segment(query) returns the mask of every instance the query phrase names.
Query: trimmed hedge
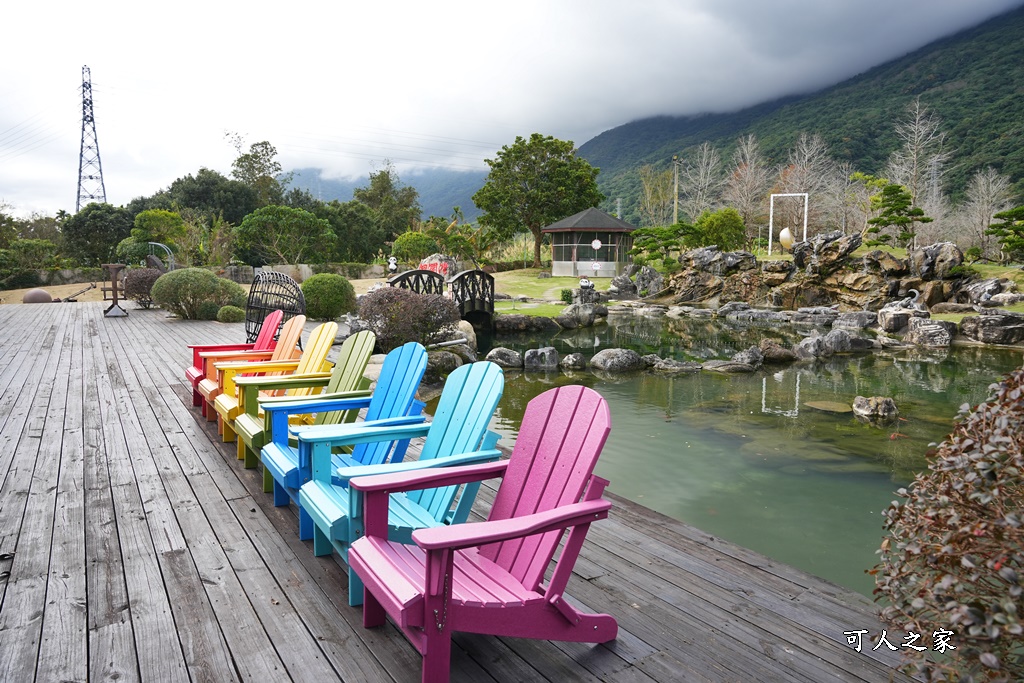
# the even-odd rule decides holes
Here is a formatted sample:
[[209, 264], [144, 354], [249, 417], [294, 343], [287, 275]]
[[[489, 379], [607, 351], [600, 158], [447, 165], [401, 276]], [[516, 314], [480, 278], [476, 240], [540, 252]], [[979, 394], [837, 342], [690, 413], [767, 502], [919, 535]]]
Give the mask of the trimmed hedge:
[[356, 299], [354, 289], [350, 282], [340, 275], [329, 273], [322, 273], [314, 275], [303, 282], [301, 288], [306, 304], [306, 315], [312, 320], [334, 320], [344, 313], [356, 311]]
[[221, 306], [230, 305], [245, 309], [247, 298], [246, 291], [238, 284], [230, 280], [219, 278], [210, 271], [199, 268], [186, 268], [166, 273], [158, 278], [151, 288], [152, 301], [162, 308], [185, 319], [214, 320]]

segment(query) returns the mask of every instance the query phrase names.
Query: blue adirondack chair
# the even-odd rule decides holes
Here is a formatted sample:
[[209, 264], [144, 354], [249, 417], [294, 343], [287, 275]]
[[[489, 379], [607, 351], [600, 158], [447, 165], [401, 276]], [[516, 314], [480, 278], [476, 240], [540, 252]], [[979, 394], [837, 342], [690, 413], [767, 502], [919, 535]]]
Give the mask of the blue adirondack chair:
[[[423, 346], [414, 341], [388, 352], [382, 365], [376, 386], [369, 396], [326, 399], [316, 397], [305, 400], [280, 401], [270, 400], [259, 402], [264, 414], [264, 423], [269, 425], [269, 441], [261, 448], [261, 458], [264, 468], [264, 490], [273, 489], [275, 506], [288, 505], [291, 500], [299, 504], [300, 539], [305, 540], [313, 536], [312, 521], [298, 502], [300, 486], [311, 479], [312, 469], [308, 456], [304, 459], [298, 448], [292, 445], [294, 438], [289, 439], [289, 418], [296, 415], [334, 411], [358, 411], [365, 408], [366, 414], [360, 426], [423, 423], [426, 418], [422, 414], [423, 404], [415, 400], [415, 394], [426, 368], [427, 354]], [[386, 441], [358, 445], [348, 454], [336, 453], [331, 457], [335, 467], [353, 463], [372, 464], [403, 458], [408, 442], [405, 438], [394, 443]]]
[[[346, 486], [350, 478], [378, 473], [442, 467], [494, 461], [501, 455], [495, 447], [499, 436], [486, 429], [503, 392], [504, 382], [503, 372], [496, 364], [484, 361], [461, 366], [451, 373], [447, 379], [432, 421], [427, 424], [378, 427], [365, 427], [359, 424], [330, 427], [304, 427], [296, 429], [301, 458], [309, 457], [313, 468], [313, 479], [301, 486], [299, 502], [314, 522], [314, 554], [323, 555], [336, 550], [346, 561], [350, 543], [363, 534], [361, 494]], [[399, 542], [410, 542], [413, 529], [464, 522], [467, 518], [479, 487], [478, 482], [463, 489], [454, 507], [460, 486], [449, 486], [395, 496], [391, 502], [391, 524], [388, 530], [389, 537]], [[418, 460], [371, 465], [353, 461], [340, 468], [332, 464], [331, 447], [426, 437]], [[349, 569], [349, 603], [354, 606], [362, 603], [362, 586], [357, 576]]]
[[[365, 493], [365, 536], [354, 541], [348, 555], [349, 567], [365, 582], [364, 627], [381, 626], [388, 614], [423, 656], [422, 682], [436, 683], [448, 680], [452, 631], [598, 644], [617, 636], [617, 623], [611, 615], [582, 613], [565, 601], [563, 593], [591, 523], [606, 517], [611, 504], [601, 497], [608, 482], [592, 473], [611, 427], [607, 403], [596, 391], [580, 386], [565, 386], [547, 391], [529, 402], [513, 452], [507, 462], [351, 479], [349, 488]], [[503, 477], [486, 522], [417, 530], [412, 534], [413, 546], [388, 540], [390, 499], [417, 489], [450, 486], [494, 477]], [[566, 539], [547, 584], [541, 585], [562, 536]]]

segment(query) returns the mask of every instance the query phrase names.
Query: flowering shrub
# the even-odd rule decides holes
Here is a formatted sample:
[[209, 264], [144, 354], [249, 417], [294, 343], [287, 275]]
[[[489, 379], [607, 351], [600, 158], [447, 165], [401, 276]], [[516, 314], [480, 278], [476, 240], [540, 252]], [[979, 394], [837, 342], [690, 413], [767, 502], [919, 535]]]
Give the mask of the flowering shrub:
[[893, 626], [924, 635], [943, 629], [955, 632], [953, 656], [933, 662], [924, 653], [906, 649], [907, 667], [929, 680], [986, 681], [1024, 681], [1024, 636], [1021, 574], [1024, 569], [1024, 367], [993, 386], [994, 396], [971, 411], [967, 405], [961, 407], [961, 419], [950, 436], [930, 455], [929, 471], [918, 476], [909, 488], [898, 491], [905, 500], [894, 502], [885, 513], [888, 536], [882, 543], [880, 564], [871, 571], [876, 577], [876, 599], [888, 601], [882, 617]]

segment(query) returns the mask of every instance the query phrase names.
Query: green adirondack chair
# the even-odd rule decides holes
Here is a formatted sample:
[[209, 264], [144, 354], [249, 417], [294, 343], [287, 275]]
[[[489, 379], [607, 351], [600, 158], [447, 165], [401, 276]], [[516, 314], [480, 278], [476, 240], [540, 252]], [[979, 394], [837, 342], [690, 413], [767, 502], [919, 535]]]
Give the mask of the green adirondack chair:
[[[269, 437], [260, 454], [264, 469], [264, 491], [274, 491], [275, 506], [287, 506], [291, 500], [297, 503], [300, 486], [311, 479], [310, 460], [301, 460], [295, 438], [290, 435], [290, 416], [306, 412], [355, 414], [365, 407], [366, 413], [359, 427], [422, 423], [426, 418], [421, 414], [424, 404], [415, 400], [415, 395], [426, 368], [427, 353], [421, 344], [410, 342], [389, 352], [386, 356], [372, 394], [361, 397], [328, 397], [318, 396], [302, 401], [281, 402], [274, 400], [262, 402]], [[367, 464], [403, 459], [409, 439], [394, 442], [382, 441], [357, 445], [346, 454], [337, 453], [332, 456], [335, 466], [356, 462]], [[313, 536], [312, 521], [299, 504], [299, 538], [305, 540]], [[315, 425], [314, 430], [323, 428]]]
[[[246, 468], [255, 468], [259, 462], [259, 453], [269, 435], [269, 420], [259, 406], [261, 393], [271, 391], [290, 391], [295, 389], [320, 387], [323, 391], [315, 396], [320, 400], [369, 396], [370, 380], [363, 376], [375, 344], [375, 333], [365, 330], [350, 336], [342, 343], [332, 372], [327, 379], [320, 375], [291, 375], [279, 377], [242, 377], [235, 380], [239, 397], [239, 411], [233, 427], [237, 435], [237, 455]], [[290, 421], [294, 424], [334, 424], [355, 420], [356, 411], [320, 411], [290, 413]], [[263, 400], [287, 404], [309, 397], [287, 395]]]
[[[319, 427], [297, 428], [300, 460], [308, 460], [312, 466], [312, 480], [301, 486], [299, 496], [300, 507], [312, 518], [314, 526], [314, 554], [323, 556], [335, 550], [347, 561], [348, 547], [363, 534], [361, 494], [347, 485], [351, 478], [381, 473], [491, 462], [501, 457], [495, 446], [499, 435], [486, 429], [502, 395], [504, 382], [502, 370], [493, 363], [484, 361], [460, 366], [448, 376], [432, 422], [426, 424], [377, 427], [359, 424]], [[396, 542], [409, 543], [414, 529], [462, 522], [467, 519], [479, 487], [478, 482], [468, 484], [456, 500], [460, 486], [449, 486], [397, 495], [391, 498], [388, 537]], [[349, 458], [344, 466], [336, 467], [331, 452], [332, 447], [408, 439], [425, 437], [419, 460], [368, 465]], [[363, 597], [360, 578], [349, 568], [349, 604], [360, 605]]]

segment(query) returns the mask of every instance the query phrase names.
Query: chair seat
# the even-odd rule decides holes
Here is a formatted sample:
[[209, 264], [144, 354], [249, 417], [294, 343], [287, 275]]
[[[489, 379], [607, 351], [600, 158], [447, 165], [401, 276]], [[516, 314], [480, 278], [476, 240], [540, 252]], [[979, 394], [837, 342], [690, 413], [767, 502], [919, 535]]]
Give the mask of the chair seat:
[[[330, 529], [330, 541], [347, 541], [349, 536], [345, 531], [348, 525], [350, 497], [344, 488], [320, 481], [313, 481], [300, 488], [300, 505], [313, 519], [316, 525], [323, 530]], [[441, 525], [426, 510], [412, 502], [403, 494], [394, 494], [389, 497], [389, 522], [388, 527], [389, 539], [399, 542], [411, 542], [411, 531], [420, 528], [433, 527]]]
[[[422, 627], [422, 608], [427, 558], [427, 553], [419, 547], [373, 537], [364, 537], [354, 541], [349, 551], [349, 564], [354, 567], [366, 586], [382, 587], [389, 595], [381, 602], [402, 626]], [[452, 591], [451, 603], [470, 607], [510, 609], [544, 601], [544, 595], [525, 589], [520, 582], [505, 569], [479, 554], [477, 547], [454, 552]]]

